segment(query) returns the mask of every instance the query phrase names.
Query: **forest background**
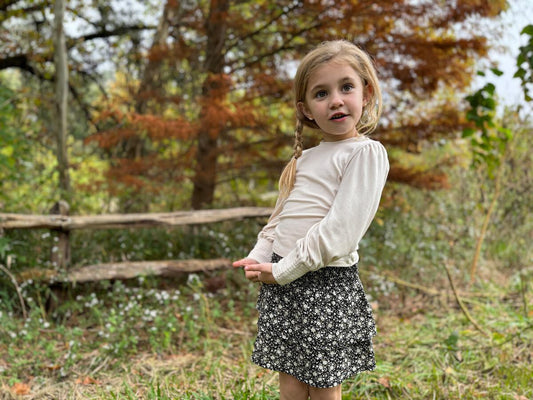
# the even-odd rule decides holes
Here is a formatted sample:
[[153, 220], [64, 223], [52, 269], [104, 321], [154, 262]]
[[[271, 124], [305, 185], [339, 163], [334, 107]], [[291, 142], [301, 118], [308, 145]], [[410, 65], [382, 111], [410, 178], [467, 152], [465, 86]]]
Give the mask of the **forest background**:
[[[382, 122], [373, 136], [388, 148], [392, 168], [379, 212], [362, 245], [361, 273], [381, 329], [376, 341], [377, 371], [351, 379], [343, 388], [345, 398], [473, 398], [524, 399], [533, 397], [531, 298], [532, 255], [531, 96], [533, 61], [532, 28], [525, 26], [512, 73], [488, 56], [501, 45], [497, 39], [506, 28], [507, 1], [229, 1], [35, 1], [0, 0], [0, 212], [47, 214], [58, 200], [67, 200], [72, 215], [171, 211], [242, 206], [272, 206], [276, 195], [276, 179], [291, 153], [294, 119], [290, 83], [299, 58], [320, 41], [341, 37], [356, 43], [373, 55], [383, 86], [385, 107]], [[5, 230], [0, 235], [0, 398], [275, 398], [274, 375], [254, 368], [247, 359], [253, 338], [257, 287], [245, 281], [239, 271], [223, 271], [168, 280], [149, 277], [56, 287], [43, 277], [62, 272], [49, 260], [57, 237], [46, 230]], [[247, 254], [263, 221], [249, 220], [183, 228], [79, 231], [72, 235], [72, 267], [119, 260], [239, 258]], [[503, 78], [517, 81], [522, 101], [508, 105], [494, 84]], [[320, 138], [312, 131], [304, 132], [306, 148], [315, 145]]]

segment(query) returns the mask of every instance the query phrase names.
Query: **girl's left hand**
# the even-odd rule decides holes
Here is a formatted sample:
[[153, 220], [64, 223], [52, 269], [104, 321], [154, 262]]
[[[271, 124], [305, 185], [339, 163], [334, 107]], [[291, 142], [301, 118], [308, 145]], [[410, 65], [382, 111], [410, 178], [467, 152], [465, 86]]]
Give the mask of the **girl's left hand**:
[[247, 272], [252, 272], [252, 274], [245, 274], [250, 276], [249, 280], [256, 282], [260, 282], [270, 284], [277, 284], [277, 283], [272, 273], [272, 263], [263, 263], [261, 264], [254, 264], [246, 265], [243, 269]]

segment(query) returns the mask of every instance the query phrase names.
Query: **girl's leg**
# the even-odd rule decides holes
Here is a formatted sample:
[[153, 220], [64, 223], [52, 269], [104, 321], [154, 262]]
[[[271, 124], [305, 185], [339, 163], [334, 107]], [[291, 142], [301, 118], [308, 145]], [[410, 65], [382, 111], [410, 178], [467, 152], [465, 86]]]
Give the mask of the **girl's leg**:
[[309, 387], [310, 400], [342, 400], [342, 384], [334, 387], [328, 388], [318, 388], [310, 386]]
[[309, 396], [308, 385], [300, 381], [291, 375], [280, 372], [279, 374], [280, 394], [280, 400], [307, 400]]

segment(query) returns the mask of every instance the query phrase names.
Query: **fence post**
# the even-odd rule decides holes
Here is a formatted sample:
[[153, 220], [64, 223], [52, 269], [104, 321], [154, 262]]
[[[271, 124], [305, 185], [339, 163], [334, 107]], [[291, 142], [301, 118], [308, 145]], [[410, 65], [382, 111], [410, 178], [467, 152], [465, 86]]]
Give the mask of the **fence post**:
[[[53, 267], [62, 270], [66, 270], [70, 265], [70, 240], [69, 242], [70, 231], [59, 228], [50, 229], [53, 242], [51, 253], [51, 262]], [[66, 201], [60, 200], [54, 204], [50, 211], [50, 214], [55, 215], [60, 215], [65, 216], [69, 214], [70, 206]]]

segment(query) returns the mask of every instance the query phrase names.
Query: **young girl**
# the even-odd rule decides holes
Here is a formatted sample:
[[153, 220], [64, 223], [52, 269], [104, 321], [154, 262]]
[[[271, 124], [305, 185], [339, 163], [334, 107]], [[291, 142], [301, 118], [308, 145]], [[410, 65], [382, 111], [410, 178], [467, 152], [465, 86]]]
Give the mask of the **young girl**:
[[[321, 44], [303, 59], [296, 73], [294, 88], [297, 122], [293, 157], [280, 177], [280, 194], [272, 216], [259, 234], [257, 243], [247, 257], [233, 263], [234, 267], [244, 267], [246, 279], [262, 283], [257, 304], [259, 313], [258, 332], [251, 361], [261, 366], [279, 372], [281, 399], [341, 399], [341, 383], [353, 374], [376, 368], [371, 337], [376, 334], [373, 316], [358, 275], [358, 245], [376, 213], [389, 168], [388, 158], [383, 145], [364, 136], [374, 130], [381, 112], [382, 100], [375, 69], [369, 56], [356, 46], [346, 41], [332, 41]], [[317, 130], [323, 139], [318, 146], [302, 151], [302, 132], [304, 126]]]

